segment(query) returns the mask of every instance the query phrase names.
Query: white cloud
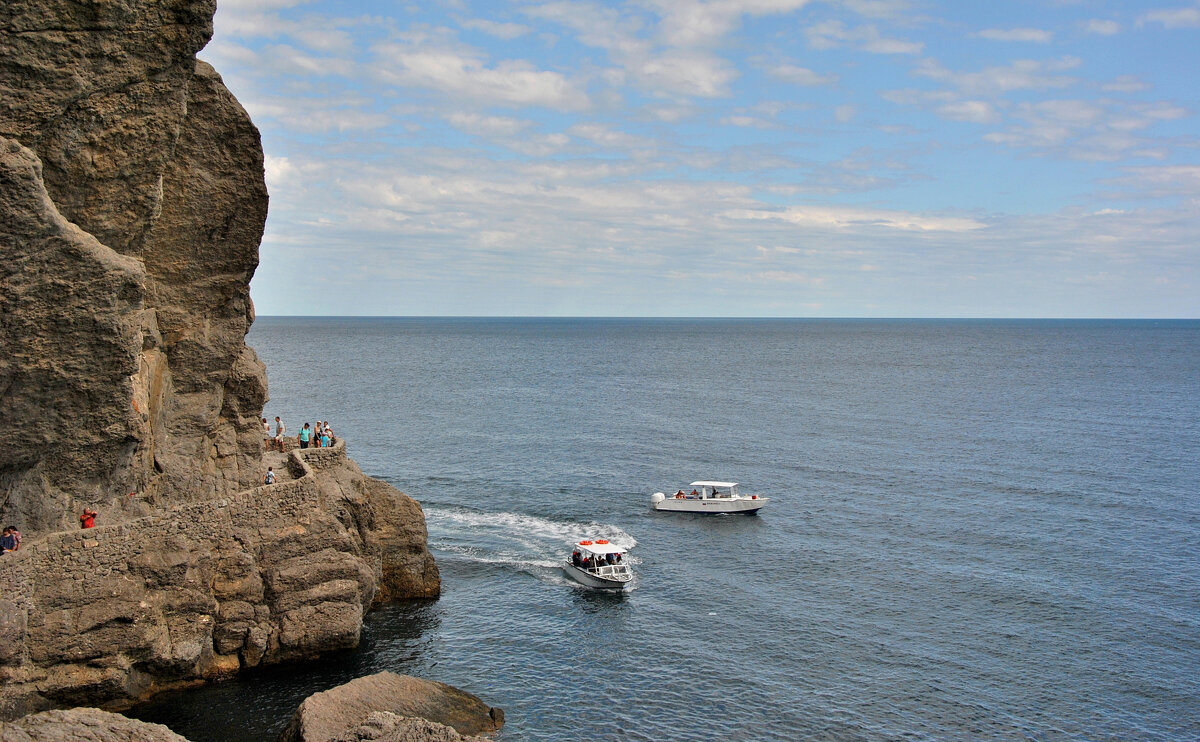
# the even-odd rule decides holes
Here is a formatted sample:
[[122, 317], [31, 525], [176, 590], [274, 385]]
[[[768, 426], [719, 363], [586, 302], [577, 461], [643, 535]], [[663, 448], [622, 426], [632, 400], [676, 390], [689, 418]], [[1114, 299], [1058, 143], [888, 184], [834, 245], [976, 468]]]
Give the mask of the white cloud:
[[997, 41], [1037, 43], [1049, 43], [1053, 37], [1053, 33], [1042, 29], [1026, 28], [1016, 28], [1012, 29], [987, 29], [974, 34], [981, 38]]
[[857, 109], [855, 106], [848, 104], [843, 104], [834, 108], [834, 119], [840, 123], [846, 123], [852, 120], [857, 115]]
[[1037, 60], [1017, 60], [1005, 66], [990, 66], [976, 72], [954, 72], [945, 68], [935, 60], [922, 60], [914, 70], [914, 74], [947, 83], [967, 95], [982, 95], [997, 94], [1020, 90], [1042, 90], [1068, 87], [1076, 83], [1077, 78], [1059, 73], [1079, 67], [1082, 61], [1075, 57], [1065, 56], [1058, 59], [1041, 61]]
[[1161, 165], [1124, 168], [1120, 176], [1109, 181], [1109, 182], [1130, 190], [1124, 196], [1135, 194], [1146, 197], [1182, 196], [1193, 201], [1200, 198], [1200, 165]]
[[727, 95], [728, 85], [738, 76], [736, 70], [725, 60], [711, 55], [676, 52], [657, 56], [645, 61], [634, 70], [635, 74], [651, 88], [678, 94], [711, 98]]
[[828, 85], [836, 82], [838, 78], [834, 75], [821, 75], [809, 69], [790, 64], [779, 64], [765, 70], [771, 77], [786, 82], [803, 86], [817, 86]]
[[1115, 35], [1120, 32], [1121, 28], [1120, 24], [1116, 21], [1105, 19], [1089, 19], [1081, 24], [1081, 28], [1087, 33], [1106, 36], [1110, 36]]
[[650, 146], [650, 142], [644, 138], [613, 129], [607, 125], [595, 123], [580, 123], [571, 127], [566, 131], [571, 135], [592, 142], [603, 147], [622, 149], [642, 148]]
[[530, 27], [522, 24], [507, 22], [498, 22], [485, 19], [469, 19], [461, 22], [462, 27], [506, 40], [512, 40], [531, 33]]
[[939, 115], [950, 120], [978, 123], [993, 123], [999, 119], [999, 114], [995, 107], [988, 102], [976, 100], [962, 100], [944, 103], [936, 109]]
[[779, 220], [800, 226], [841, 230], [868, 230], [876, 228], [920, 232], [968, 232], [985, 228], [987, 224], [971, 218], [927, 216], [902, 211], [826, 206], [797, 206], [779, 210], [729, 210], [722, 215], [732, 220]]
[[540, 70], [525, 60], [506, 60], [489, 67], [478, 55], [441, 48], [424, 48], [407, 44], [382, 44], [374, 49], [378, 60], [374, 75], [388, 83], [425, 88], [479, 102], [515, 106], [530, 105], [565, 111], [580, 110], [590, 105], [587, 95], [559, 72]]
[[487, 116], [474, 113], [454, 112], [447, 117], [447, 121], [455, 128], [470, 134], [488, 137], [510, 137], [518, 135], [529, 127], [532, 122], [522, 119], [498, 116]]
[[1110, 82], [1101, 86], [1101, 90], [1108, 92], [1114, 92], [1127, 93], [1140, 92], [1149, 89], [1150, 86], [1133, 75], [1122, 75]]
[[908, 13], [912, 4], [906, 0], [842, 0], [842, 4], [854, 12], [864, 17], [879, 18], [885, 19], [899, 17]]
[[684, 0], [651, 0], [661, 15], [659, 33], [665, 44], [669, 46], [684, 48], [708, 46], [727, 35], [739, 25], [743, 15], [759, 16], [792, 12], [807, 4], [807, 0]]
[[726, 125], [744, 128], [773, 129], [777, 126], [774, 122], [758, 117], [741, 114], [735, 114], [721, 118], [719, 123]]
[[833, 49], [845, 46], [872, 53], [885, 54], [920, 54], [924, 46], [923, 42], [913, 42], [883, 37], [874, 25], [867, 25], [849, 29], [842, 21], [830, 20], [807, 27], [805, 32], [809, 45], [815, 49]]
[[1200, 5], [1192, 7], [1186, 7], [1154, 10], [1141, 15], [1137, 22], [1139, 26], [1151, 23], [1160, 24], [1168, 29], [1191, 28], [1200, 28]]

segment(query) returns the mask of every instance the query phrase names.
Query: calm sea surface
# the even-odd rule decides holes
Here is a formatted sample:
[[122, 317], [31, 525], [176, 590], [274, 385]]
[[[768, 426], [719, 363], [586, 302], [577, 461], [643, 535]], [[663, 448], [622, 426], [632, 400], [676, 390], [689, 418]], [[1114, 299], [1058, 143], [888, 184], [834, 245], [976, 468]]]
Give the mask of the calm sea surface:
[[[170, 695], [136, 712], [195, 740], [273, 740], [302, 697], [360, 675], [389, 669], [454, 684], [507, 711], [500, 740], [712, 740], [889, 739], [1200, 740], [1200, 322], [347, 319], [259, 318], [248, 339], [270, 369], [269, 417], [281, 415], [291, 430], [327, 418], [365, 472], [390, 482], [422, 503], [445, 591], [438, 601], [389, 606], [369, 616], [361, 649], [308, 664], [269, 669], [205, 689]], [[594, 594], [565, 579], [557, 565], [573, 540], [597, 536], [634, 546], [635, 590], [621, 595]], [[759, 517], [662, 515], [648, 508], [652, 492], [675, 490], [696, 479], [728, 479], [773, 498]]]

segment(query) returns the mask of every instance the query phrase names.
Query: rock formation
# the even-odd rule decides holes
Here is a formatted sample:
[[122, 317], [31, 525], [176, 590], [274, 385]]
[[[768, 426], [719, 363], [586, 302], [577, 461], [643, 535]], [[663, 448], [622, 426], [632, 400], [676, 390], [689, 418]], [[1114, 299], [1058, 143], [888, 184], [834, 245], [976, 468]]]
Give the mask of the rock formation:
[[450, 727], [427, 720], [401, 716], [388, 712], [374, 712], [369, 714], [364, 722], [340, 734], [329, 742], [490, 742], [490, 738], [479, 736], [463, 736]]
[[24, 717], [12, 723], [0, 721], [0, 742], [189, 742], [185, 738], [172, 732], [164, 726], [140, 721], [92, 708], [48, 711]]
[[[4, 0], [0, 10], [0, 421], [0, 522], [20, 524], [27, 547], [0, 560], [0, 719], [52, 706], [86, 703], [119, 706], [158, 690], [227, 675], [248, 666], [301, 658], [357, 644], [364, 611], [383, 599], [437, 596], [440, 586], [419, 505], [386, 484], [364, 477], [341, 446], [289, 456], [287, 482], [255, 489], [264, 468], [259, 420], [267, 395], [265, 369], [244, 340], [254, 315], [248, 292], [268, 206], [259, 133], [213, 69], [194, 57], [211, 36], [214, 0]], [[80, 532], [76, 515], [86, 504], [101, 511], [100, 527]]]
[[0, 228], [0, 342], [5, 350], [0, 369], [0, 518], [21, 523], [27, 535], [67, 528], [83, 504], [99, 505], [108, 522], [145, 515], [147, 502], [173, 502], [234, 492], [252, 485], [258, 476], [258, 416], [266, 397], [265, 370], [243, 340], [253, 318], [248, 288], [268, 207], [258, 132], [211, 67], [194, 59], [212, 33], [213, 0], [116, 0], [109, 2], [10, 0], [0, 5], [0, 144], [5, 154], [2, 201], [6, 220], [14, 212], [20, 220]]
[[[361, 739], [364, 733], [397, 734], [413, 726], [400, 722], [401, 718], [416, 717], [450, 727], [456, 734], [475, 735], [496, 732], [505, 722], [501, 709], [490, 708], [474, 695], [444, 684], [389, 672], [382, 673], [358, 678], [340, 686], [309, 696], [298, 708], [288, 726], [280, 737], [279, 742], [326, 742]], [[382, 712], [387, 716], [372, 716]]]

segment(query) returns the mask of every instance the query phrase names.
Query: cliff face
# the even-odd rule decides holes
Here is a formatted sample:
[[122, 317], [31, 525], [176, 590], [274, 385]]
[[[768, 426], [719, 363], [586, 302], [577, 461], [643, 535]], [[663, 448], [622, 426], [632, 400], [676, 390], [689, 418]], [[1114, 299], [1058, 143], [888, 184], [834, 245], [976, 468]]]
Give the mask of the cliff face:
[[0, 306], [0, 420], [0, 518], [20, 522], [28, 534], [68, 527], [83, 505], [99, 505], [109, 522], [147, 514], [144, 500], [168, 501], [225, 494], [251, 486], [258, 475], [259, 432], [254, 422], [266, 398], [266, 372], [243, 340], [253, 317], [248, 288], [268, 207], [258, 133], [211, 67], [194, 59], [211, 35], [212, 0], [54, 2], [15, 0], [0, 5], [0, 134], [6, 154], [3, 203], [25, 221], [1, 227]]
[[[266, 399], [266, 371], [244, 339], [254, 317], [248, 291], [268, 206], [258, 132], [212, 68], [194, 58], [210, 37], [214, 0], [4, 0], [0, 10], [0, 421], [0, 523], [20, 525], [27, 547], [0, 560], [0, 718], [57, 704], [126, 703], [157, 690], [357, 644], [364, 611], [382, 599], [437, 596], [440, 586], [419, 505], [388, 485], [363, 476], [341, 447], [290, 456], [287, 482], [255, 489], [264, 467], [259, 419]], [[99, 509], [101, 527], [80, 532], [76, 515], [85, 505]]]

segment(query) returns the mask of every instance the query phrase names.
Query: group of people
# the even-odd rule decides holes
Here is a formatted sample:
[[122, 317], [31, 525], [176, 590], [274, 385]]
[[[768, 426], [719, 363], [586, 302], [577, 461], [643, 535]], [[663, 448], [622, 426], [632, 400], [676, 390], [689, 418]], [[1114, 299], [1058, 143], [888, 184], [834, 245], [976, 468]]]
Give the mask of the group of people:
[[[328, 421], [317, 421], [314, 427], [306, 422], [296, 438], [297, 444], [302, 450], [311, 447], [329, 447], [335, 443], [336, 439]], [[285, 449], [286, 426], [279, 416], [275, 416], [274, 434], [267, 418], [262, 418], [265, 451], [275, 448], [282, 453]]]
[[0, 536], [0, 554], [18, 551], [21, 545], [21, 535], [16, 526], [10, 525], [4, 528], [2, 536]]
[[590, 555], [584, 556], [576, 549], [572, 554], [571, 560], [573, 565], [588, 570], [608, 565], [614, 565], [621, 563], [621, 554], [617, 553], [611, 553], [604, 555]]

